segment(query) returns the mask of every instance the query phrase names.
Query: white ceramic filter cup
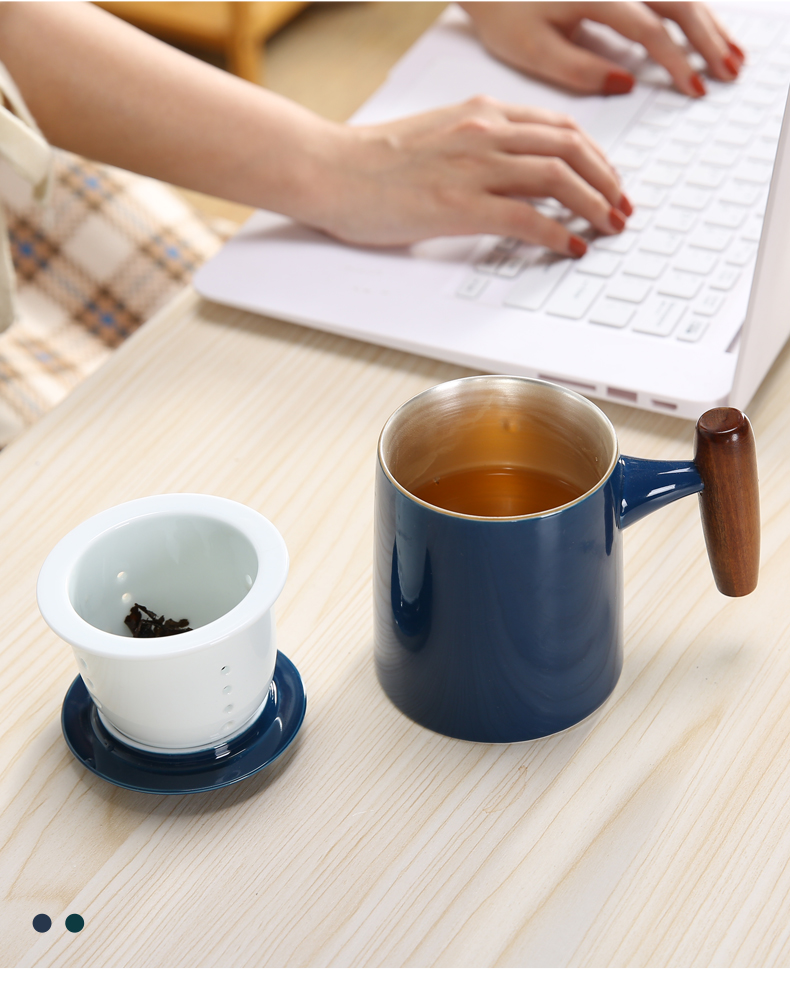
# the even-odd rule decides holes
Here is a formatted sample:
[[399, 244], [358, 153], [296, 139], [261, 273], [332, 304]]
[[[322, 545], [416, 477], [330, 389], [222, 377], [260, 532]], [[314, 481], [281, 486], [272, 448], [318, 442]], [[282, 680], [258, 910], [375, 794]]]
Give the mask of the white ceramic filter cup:
[[[196, 494], [167, 494], [129, 501], [94, 516], [67, 534], [49, 554], [38, 577], [37, 601], [44, 620], [54, 632], [73, 647], [80, 673], [107, 729], [129, 745], [155, 752], [186, 753], [220, 745], [242, 734], [255, 720], [267, 702], [277, 654], [273, 605], [284, 585], [288, 570], [288, 553], [281, 535], [269, 520], [245, 505], [218, 497]], [[158, 638], [134, 638], [123, 622], [134, 602], [175, 621], [188, 618], [192, 632]]]

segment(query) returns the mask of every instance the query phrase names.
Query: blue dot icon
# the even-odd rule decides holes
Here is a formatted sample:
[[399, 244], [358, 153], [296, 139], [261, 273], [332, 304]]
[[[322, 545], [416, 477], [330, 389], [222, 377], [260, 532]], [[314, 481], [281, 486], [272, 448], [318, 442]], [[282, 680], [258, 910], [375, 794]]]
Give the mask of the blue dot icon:
[[39, 914], [34, 917], [32, 924], [35, 930], [39, 933], [46, 933], [51, 927], [52, 922], [50, 917], [45, 914]]

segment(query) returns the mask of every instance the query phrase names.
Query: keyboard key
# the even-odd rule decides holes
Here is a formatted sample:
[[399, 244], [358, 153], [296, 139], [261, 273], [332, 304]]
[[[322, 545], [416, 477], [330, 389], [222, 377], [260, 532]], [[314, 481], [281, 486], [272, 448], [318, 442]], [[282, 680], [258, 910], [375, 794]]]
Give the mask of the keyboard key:
[[746, 150], [746, 157], [750, 159], [773, 164], [776, 155], [777, 147], [777, 142], [772, 139], [768, 139], [761, 137], [751, 143]]
[[475, 265], [475, 270], [479, 273], [486, 275], [493, 275], [502, 261], [506, 258], [507, 253], [497, 249], [494, 249], [482, 257]]
[[641, 183], [627, 189], [628, 196], [634, 206], [654, 209], [660, 206], [666, 196], [666, 192], [662, 189], [654, 185]]
[[661, 336], [667, 336], [671, 334], [686, 309], [686, 305], [679, 301], [654, 295], [638, 308], [632, 324], [633, 331]]
[[724, 202], [742, 205], [748, 207], [754, 206], [760, 196], [760, 189], [756, 185], [733, 180], [729, 180], [725, 185], [718, 193], [719, 200]]
[[767, 87], [778, 89], [786, 89], [790, 80], [790, 71], [787, 67], [774, 64], [762, 64], [754, 74], [753, 81], [758, 84]]
[[699, 125], [706, 126], [713, 125], [718, 122], [722, 114], [722, 110], [706, 101], [701, 101], [693, 104], [684, 115], [684, 119]]
[[598, 301], [588, 319], [592, 323], [619, 328], [625, 327], [633, 316], [636, 309], [632, 304], [625, 303], [615, 300], [605, 298]]
[[653, 280], [657, 279], [663, 272], [666, 267], [665, 261], [659, 256], [639, 251], [629, 256], [623, 268], [624, 272], [632, 276], [636, 276]]
[[756, 250], [754, 244], [740, 240], [730, 249], [726, 257], [726, 262], [738, 266], [745, 266], [751, 261], [755, 254]]
[[682, 122], [677, 126], [672, 135], [673, 140], [694, 146], [698, 146], [710, 139], [708, 131], [704, 128], [689, 122]]
[[778, 141], [781, 131], [782, 121], [781, 116], [767, 121], [761, 129], [760, 134], [761, 137]]
[[727, 176], [725, 171], [720, 168], [705, 164], [696, 164], [689, 168], [685, 175], [686, 184], [699, 187], [714, 189], [719, 187]]
[[777, 89], [773, 88], [768, 88], [757, 85], [746, 90], [743, 95], [743, 103], [763, 109], [769, 108], [775, 105], [779, 104], [779, 93]]
[[693, 315], [686, 319], [686, 320], [677, 333], [677, 338], [684, 341], [691, 342], [698, 341], [703, 335], [708, 325], [708, 321], [697, 315]]
[[719, 267], [709, 280], [708, 285], [713, 288], [719, 290], [726, 291], [732, 288], [738, 280], [740, 276], [740, 271], [737, 267], [726, 264]]
[[724, 292], [707, 289], [695, 299], [692, 305], [692, 311], [695, 313], [713, 317], [718, 311], [724, 300]]
[[708, 224], [733, 229], [740, 227], [743, 223], [748, 213], [746, 209], [741, 206], [722, 202], [715, 202], [704, 216], [704, 222]]
[[[721, 14], [723, 24], [728, 28], [732, 36], [737, 36], [741, 38], [746, 28], [747, 22], [750, 18], [745, 17], [742, 8], [740, 13], [728, 6]], [[730, 85], [733, 83], [725, 83]]]
[[701, 151], [699, 158], [700, 162], [720, 167], [733, 167], [741, 152], [736, 148], [724, 146], [724, 145], [713, 143]]
[[638, 245], [641, 251], [655, 253], [666, 256], [673, 256], [684, 242], [683, 236], [673, 232], [655, 229], [643, 234]]
[[[694, 148], [686, 144], [670, 141], [659, 149], [654, 156], [656, 160], [663, 163], [687, 166], [693, 157], [695, 152]], [[717, 161], [710, 161], [714, 163]]]
[[579, 319], [584, 315], [603, 288], [603, 284], [595, 277], [572, 274], [564, 279], [554, 292], [546, 308], [547, 313], [572, 319]]
[[704, 282], [702, 277], [692, 273], [670, 270], [662, 276], [657, 286], [657, 290], [659, 294], [685, 299], [692, 299], [697, 295]]
[[715, 142], [724, 144], [729, 146], [744, 147], [753, 139], [753, 136], [747, 128], [729, 124], [720, 128], [714, 133], [713, 138]]
[[644, 230], [650, 222], [653, 215], [652, 209], [637, 209], [628, 219], [628, 229], [633, 232], [639, 232]]
[[615, 168], [626, 169], [640, 169], [649, 159], [649, 154], [643, 149], [622, 145], [615, 150], [610, 156], [610, 161]]
[[682, 271], [699, 274], [705, 276], [711, 272], [719, 258], [717, 253], [702, 249], [686, 246], [673, 260], [672, 264], [673, 268]]
[[762, 232], [763, 222], [763, 218], [755, 216], [751, 218], [741, 230], [740, 238], [748, 242], [759, 242]]
[[702, 249], [722, 252], [726, 250], [731, 243], [733, 238], [730, 232], [716, 226], [702, 224], [689, 236], [688, 244]]
[[582, 258], [577, 261], [575, 268], [576, 272], [597, 276], [608, 277], [614, 273], [620, 262], [620, 257], [615, 253], [598, 250], [590, 250]]
[[700, 211], [706, 208], [711, 200], [711, 194], [698, 188], [683, 186], [672, 193], [671, 200], [671, 204], [683, 208]]
[[664, 136], [664, 132], [661, 128], [657, 128], [638, 125], [634, 127], [626, 137], [624, 143], [630, 146], [647, 149], [653, 149], [660, 143]]
[[758, 50], [772, 45], [775, 41], [781, 23], [771, 18], [748, 17], [745, 23], [741, 39], [747, 51], [751, 49]]
[[625, 275], [619, 276], [607, 284], [605, 292], [607, 297], [635, 303], [641, 303], [651, 291], [652, 285], [649, 280], [638, 277]]
[[566, 221], [571, 215], [570, 211], [563, 206], [558, 200], [551, 198], [545, 199], [532, 199], [530, 203], [539, 212], [547, 217], [553, 218], [561, 222]]
[[524, 256], [516, 254], [508, 254], [501, 260], [496, 269], [496, 275], [503, 277], [512, 278], [518, 275], [525, 265], [527, 261]]
[[506, 237], [508, 238], [503, 238], [498, 241], [496, 248], [505, 252], [510, 252], [519, 247], [522, 243], [518, 238], [512, 237]]
[[706, 79], [705, 82], [707, 90], [706, 101], [718, 106], [726, 106], [733, 102], [738, 94], [738, 87], [728, 83], [723, 83], [710, 79]]
[[588, 221], [580, 216], [561, 219], [561, 223], [564, 224], [568, 232], [581, 237], [587, 240], [590, 235], [594, 234]]
[[490, 281], [486, 277], [479, 275], [472, 275], [466, 279], [456, 292], [457, 296], [468, 299], [473, 299], [479, 296], [483, 291]]
[[562, 278], [572, 266], [574, 261], [547, 255], [540, 261], [530, 266], [522, 273], [514, 287], [504, 299], [504, 304], [534, 311], [541, 308]]
[[[644, 58], [639, 62], [639, 55], [635, 53], [634, 65], [637, 82], [646, 87], [652, 89], [657, 89], [671, 84], [671, 79], [668, 72], [663, 67]], [[667, 21], [667, 26], [670, 30], [673, 24]]]
[[670, 207], [660, 213], [656, 218], [654, 225], [656, 228], [685, 233], [689, 231], [697, 221], [700, 215], [693, 210]]
[[654, 105], [669, 109], [680, 110], [684, 109], [692, 102], [691, 98], [680, 93], [672, 89], [664, 89], [659, 91], [654, 100]]
[[733, 178], [744, 182], [762, 185], [766, 184], [770, 181], [773, 168], [772, 164], [761, 163], [753, 160], [743, 160], [735, 169], [732, 173]]
[[643, 113], [639, 122], [652, 127], [670, 128], [677, 119], [677, 112], [670, 109], [664, 106], [655, 104]]
[[[621, 255], [629, 252], [636, 242], [638, 238], [634, 231], [627, 230], [616, 235], [608, 236], [602, 236], [594, 240], [592, 244], [593, 250], [599, 250], [616, 253]], [[631, 219], [628, 220], [630, 225]]]
[[663, 187], [670, 187], [676, 185], [682, 174], [682, 170], [677, 167], [662, 163], [655, 162], [651, 164], [644, 170], [640, 176], [645, 183], [656, 185]]
[[755, 105], [741, 105], [731, 109], [728, 114], [728, 124], [738, 127], [757, 127], [762, 123], [765, 117], [765, 110]]

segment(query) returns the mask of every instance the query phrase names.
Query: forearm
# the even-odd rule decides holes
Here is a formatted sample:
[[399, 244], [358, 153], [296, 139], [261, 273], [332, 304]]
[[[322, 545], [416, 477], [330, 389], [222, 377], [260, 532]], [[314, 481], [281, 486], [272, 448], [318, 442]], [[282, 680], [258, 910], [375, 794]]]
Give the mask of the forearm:
[[0, 58], [10, 72], [49, 142], [85, 156], [196, 190], [314, 222], [322, 209], [316, 196], [326, 192], [326, 175], [335, 146], [341, 141], [343, 129], [274, 94], [215, 69], [152, 38], [87, 3], [0, 3]]
[[538, 242], [567, 255], [579, 255], [586, 246], [559, 223], [536, 212], [524, 199], [553, 196], [605, 234], [622, 229], [630, 209], [614, 172], [598, 150], [570, 120], [555, 113], [480, 99], [376, 126], [352, 127], [331, 123], [259, 87], [230, 76], [153, 39], [89, 4], [0, 3], [0, 55], [49, 141], [80, 154], [179, 185], [285, 214], [348, 242], [366, 245], [403, 245], [427, 237], [484, 232]]

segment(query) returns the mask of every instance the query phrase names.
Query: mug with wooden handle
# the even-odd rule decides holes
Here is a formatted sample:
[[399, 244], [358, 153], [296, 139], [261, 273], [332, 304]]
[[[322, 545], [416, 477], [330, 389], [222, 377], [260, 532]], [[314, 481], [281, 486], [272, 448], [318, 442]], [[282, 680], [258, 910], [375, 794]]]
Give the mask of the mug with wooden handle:
[[410, 718], [444, 735], [482, 742], [517, 742], [557, 733], [584, 719], [607, 699], [619, 679], [623, 654], [623, 602], [622, 529], [664, 505], [692, 493], [699, 493], [705, 537], [717, 588], [727, 596], [744, 596], [756, 587], [759, 562], [759, 508], [754, 440], [748, 419], [736, 409], [712, 409], [699, 420], [694, 461], [653, 461], [620, 455], [613, 425], [600, 409], [579, 394], [552, 383], [511, 376], [480, 376], [443, 383], [416, 396], [390, 416], [379, 441], [376, 493], [374, 653], [378, 677], [389, 698]]

